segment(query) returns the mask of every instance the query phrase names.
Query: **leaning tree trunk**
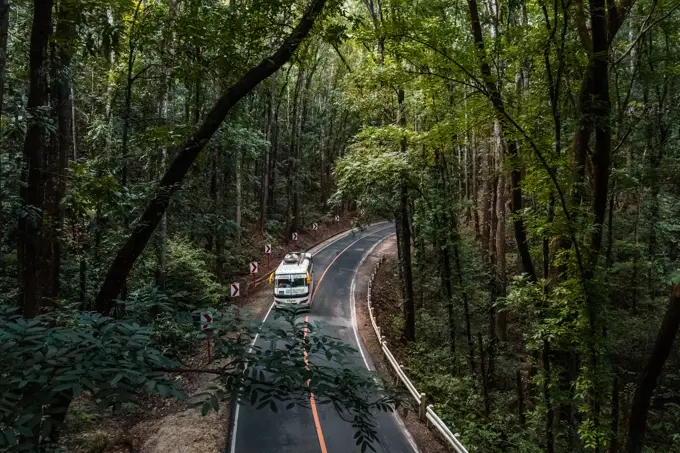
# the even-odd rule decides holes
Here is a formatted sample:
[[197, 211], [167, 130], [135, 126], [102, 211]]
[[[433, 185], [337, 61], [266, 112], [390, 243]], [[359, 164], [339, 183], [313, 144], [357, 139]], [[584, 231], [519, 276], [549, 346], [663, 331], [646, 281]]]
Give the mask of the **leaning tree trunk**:
[[274, 54], [266, 58], [247, 72], [233, 85], [224, 92], [197, 129], [182, 146], [160, 182], [156, 194], [147, 207], [124, 245], [118, 252], [107, 274], [96, 300], [96, 310], [107, 315], [113, 306], [114, 301], [123, 287], [133, 265], [144, 249], [166, 210], [171, 197], [182, 182], [189, 169], [234, 105], [255, 88], [258, 84], [271, 75], [290, 59], [293, 53], [307, 36], [324, 8], [326, 0], [312, 0], [306, 9], [299, 23]]
[[672, 292], [668, 308], [666, 312], [653, 347], [646, 364], [639, 376], [630, 412], [630, 416], [628, 424], [628, 440], [627, 449], [628, 453], [641, 453], [643, 446], [646, 432], [647, 418], [653, 394], [658, 384], [661, 373], [671, 351], [680, 323], [680, 285], [676, 284], [672, 288]]
[[23, 211], [19, 219], [17, 252], [18, 256], [18, 270], [22, 312], [24, 316], [30, 317], [38, 314], [45, 294], [44, 287], [46, 281], [44, 257], [45, 245], [43, 226], [44, 198], [44, 188], [47, 183], [44, 160], [50, 136], [38, 111], [48, 108], [47, 51], [52, 29], [53, 0], [35, 0], [29, 52], [29, 91], [27, 109], [32, 114], [29, 119], [23, 151], [23, 160], [22, 183], [20, 190]]

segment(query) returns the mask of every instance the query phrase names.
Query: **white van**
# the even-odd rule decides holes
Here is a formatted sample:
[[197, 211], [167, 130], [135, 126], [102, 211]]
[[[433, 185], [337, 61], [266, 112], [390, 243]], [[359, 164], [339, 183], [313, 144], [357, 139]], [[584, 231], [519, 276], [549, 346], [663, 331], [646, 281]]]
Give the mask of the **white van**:
[[304, 253], [294, 252], [286, 255], [274, 273], [270, 277], [270, 282], [273, 286], [275, 305], [276, 308], [288, 307], [295, 308], [309, 308], [313, 289], [312, 276], [312, 271], [313, 265], [311, 253]]

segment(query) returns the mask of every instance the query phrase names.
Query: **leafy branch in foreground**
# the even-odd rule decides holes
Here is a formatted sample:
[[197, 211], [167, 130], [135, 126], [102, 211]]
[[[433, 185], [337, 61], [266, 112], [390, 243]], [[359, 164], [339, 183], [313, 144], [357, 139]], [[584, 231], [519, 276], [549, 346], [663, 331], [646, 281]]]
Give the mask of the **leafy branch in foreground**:
[[[106, 317], [96, 313], [81, 313], [69, 319], [66, 325], [55, 325], [57, 318], [53, 313], [27, 320], [6, 309], [0, 313], [0, 360], [4, 365], [0, 378], [0, 446], [10, 451], [30, 451], [56, 443], [71, 401], [78, 396], [88, 396], [101, 408], [120, 408], [124, 403], [135, 402], [145, 393], [185, 400], [187, 395], [176, 378], [177, 373], [197, 373], [213, 375], [212, 387], [192, 397], [191, 406], [200, 407], [204, 415], [211, 410], [218, 411], [222, 402], [238, 399], [241, 403], [278, 411], [280, 403], [289, 409], [297, 405], [308, 406], [310, 393], [314, 395], [319, 404], [331, 404], [351, 421], [357, 432], [357, 436], [369, 449], [376, 438], [372, 412], [392, 410], [391, 405], [398, 402], [372, 374], [349, 367], [356, 350], [337, 339], [323, 334], [314, 325], [296, 321], [296, 313], [286, 313], [275, 325], [262, 327], [238, 321], [238, 315], [231, 309], [219, 313], [213, 334], [216, 361], [208, 367], [189, 368], [161, 353], [154, 345], [152, 327]], [[259, 333], [261, 341], [251, 347], [252, 339]], [[197, 328], [193, 335], [198, 339], [205, 336]]]

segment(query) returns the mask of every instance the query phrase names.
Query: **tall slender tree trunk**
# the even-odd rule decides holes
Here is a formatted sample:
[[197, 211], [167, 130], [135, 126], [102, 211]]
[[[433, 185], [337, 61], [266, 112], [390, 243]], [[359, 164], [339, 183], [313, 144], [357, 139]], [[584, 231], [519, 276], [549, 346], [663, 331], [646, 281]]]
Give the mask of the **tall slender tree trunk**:
[[[4, 98], [5, 78], [7, 55], [7, 45], [9, 28], [10, 5], [9, 0], [0, 0], [0, 113], [4, 113]], [[2, 177], [0, 173], [0, 182]]]
[[39, 110], [48, 108], [48, 45], [52, 31], [52, 18], [53, 0], [35, 0], [30, 42], [29, 63], [29, 91], [27, 108], [32, 114], [29, 120], [23, 150], [22, 184], [20, 190], [20, 196], [23, 206], [18, 227], [18, 269], [22, 314], [28, 318], [39, 314], [46, 292], [46, 281], [44, 255], [46, 243], [44, 229], [44, 190], [47, 180], [45, 169], [45, 159], [50, 139]]
[[[506, 253], [505, 234], [506, 224], [505, 220], [506, 216], [506, 190], [505, 177], [501, 168], [500, 170], [497, 191], [497, 205], [496, 209], [497, 215], [496, 240], [496, 269], [498, 289], [497, 292], [498, 297], [505, 298], [507, 294], [507, 274], [506, 270], [507, 266]], [[503, 341], [507, 341], [507, 310], [500, 310], [496, 316], [496, 334], [499, 340]], [[499, 152], [499, 162], [501, 162], [503, 152]]]
[[[136, 47], [134, 37], [134, 31], [137, 21], [143, 0], [139, 0], [137, 4], [133, 18], [128, 40], [128, 55], [124, 107], [122, 131], [121, 174], [121, 184], [123, 188], [127, 187], [128, 181], [128, 169], [129, 135], [132, 97], [132, 87], [135, 80], [133, 73], [134, 68]], [[126, 214], [124, 220], [126, 229], [129, 221]]]
[[[172, 90], [172, 78], [171, 69], [174, 59], [176, 34], [174, 30], [174, 22], [176, 14], [176, 0], [169, 0], [168, 9], [169, 7], [169, 25], [164, 44], [167, 48], [166, 60], [163, 69], [163, 76], [161, 85], [160, 104], [159, 110], [161, 123], [165, 126], [169, 123], [169, 112], [170, 94]], [[158, 277], [157, 285], [161, 288], [165, 288], [167, 277], [167, 248], [168, 220], [167, 213], [165, 213], [159, 225], [158, 242]], [[159, 149], [160, 153], [160, 171], [164, 172], [167, 166], [168, 150], [166, 145], [162, 144]]]
[[[456, 319], [454, 311], [454, 295], [452, 277], [451, 251], [453, 246], [452, 224], [458, 225], [456, 219], [451, 219], [451, 207], [452, 203], [443, 203], [444, 205], [442, 216], [444, 220], [444, 227], [448, 233], [444, 235], [444, 239], [445, 243], [439, 247], [440, 252], [441, 270], [441, 277], [443, 284], [446, 301], [446, 305], [449, 340], [449, 348], [451, 356], [452, 368], [453, 373], [456, 361]], [[444, 158], [445, 157], [435, 150], [435, 164], [437, 172], [438, 192], [445, 195], [444, 200], [447, 200], [446, 196], [450, 194], [451, 189]]]
[[269, 103], [267, 111], [267, 123], [265, 135], [270, 143], [270, 147], [265, 147], [262, 162], [262, 170], [260, 180], [260, 213], [259, 226], [260, 234], [264, 235], [265, 231], [269, 201], [268, 196], [268, 186], [270, 175], [271, 144], [273, 144], [274, 118], [274, 111], [276, 107], [277, 72], [272, 76], [270, 86], [270, 94]]
[[[400, 207], [399, 220], [401, 224], [401, 239], [402, 243], [401, 247], [402, 251], [404, 286], [404, 317], [405, 321], [404, 332], [404, 337], [406, 341], [414, 341], [416, 333], [415, 330], [415, 300], [413, 286], [413, 279], [411, 257], [411, 235], [408, 206], [408, 190], [405, 182], [402, 182], [400, 190]], [[406, 123], [406, 116], [404, 110], [404, 98], [405, 96], [403, 88], [399, 88], [398, 93], [398, 123], [405, 133]], [[401, 139], [401, 153], [407, 153], [407, 142], [405, 134]]]
[[298, 72], [295, 86], [293, 94], [291, 119], [290, 128], [290, 137], [287, 178], [287, 219], [286, 217], [288, 241], [290, 240], [292, 233], [297, 231], [297, 220], [295, 210], [297, 207], [296, 189], [297, 185], [295, 181], [296, 177], [297, 159], [297, 147], [298, 141], [297, 137], [299, 132], [298, 126], [299, 116], [299, 108], [300, 94], [304, 79], [304, 72], [302, 67], [298, 67]]
[[[0, 0], [0, 206], [4, 199], [4, 194], [2, 190], [4, 175], [4, 155], [5, 149], [3, 137], [4, 137], [4, 128], [2, 123], [2, 119], [4, 112], [4, 96], [6, 63], [10, 8], [9, 0]], [[6, 222], [2, 210], [0, 209], [0, 237], [0, 272], [4, 270], [5, 263], [3, 250], [5, 234], [5, 228]]]
[[240, 245], [242, 233], [241, 231], [242, 225], [242, 209], [243, 187], [242, 175], [243, 169], [243, 153], [241, 147], [237, 145], [236, 149], [235, 178], [235, 201], [236, 205], [235, 210], [235, 220], [237, 227], [237, 234], [236, 241], [238, 245]]
[[65, 194], [66, 184], [66, 170], [68, 163], [68, 157], [72, 155], [74, 147], [73, 134], [72, 107], [70, 71], [76, 36], [76, 25], [75, 20], [79, 6], [79, 0], [62, 0], [58, 7], [55, 41], [52, 47], [52, 109], [57, 121], [57, 134], [51, 138], [50, 148], [45, 160], [46, 175], [47, 183], [44, 190], [45, 204], [45, 221], [43, 226], [46, 240], [43, 258], [46, 266], [46, 299], [56, 299], [59, 294], [61, 251], [59, 233], [63, 224], [63, 214], [61, 208], [61, 202]]
[[272, 219], [276, 206], [276, 190], [276, 179], [278, 166], [279, 134], [279, 118], [280, 98], [277, 100], [273, 118], [271, 150], [269, 157], [269, 173], [268, 192], [267, 217]]

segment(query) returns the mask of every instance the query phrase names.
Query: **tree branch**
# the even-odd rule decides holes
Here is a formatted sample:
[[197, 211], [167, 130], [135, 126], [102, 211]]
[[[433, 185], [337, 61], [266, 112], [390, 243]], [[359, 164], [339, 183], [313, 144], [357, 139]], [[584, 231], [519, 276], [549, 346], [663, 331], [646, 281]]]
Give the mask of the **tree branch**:
[[644, 21], [642, 28], [639, 34], [631, 44], [624, 52], [623, 54], [612, 63], [612, 66], [619, 64], [634, 48], [647, 32], [655, 26], [667, 18], [680, 7], [680, 2], [672, 7], [667, 13], [647, 26], [645, 26], [651, 17], [654, 10], [654, 6]]
[[574, 18], [577, 28], [579, 37], [584, 48], [589, 51], [592, 51], [592, 40], [588, 29], [586, 23], [586, 18], [585, 14], [582, 0], [574, 0], [575, 9], [574, 10]]

